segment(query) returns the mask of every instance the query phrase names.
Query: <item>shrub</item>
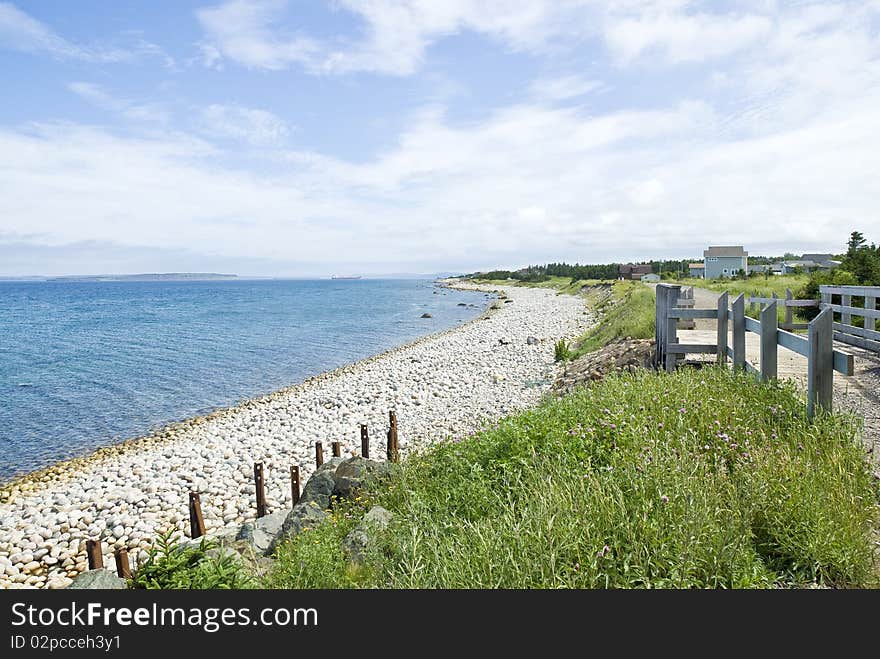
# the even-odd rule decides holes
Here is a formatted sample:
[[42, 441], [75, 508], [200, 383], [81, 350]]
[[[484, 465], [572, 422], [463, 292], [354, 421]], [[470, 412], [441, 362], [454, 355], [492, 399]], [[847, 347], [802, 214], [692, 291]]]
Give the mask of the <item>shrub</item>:
[[130, 583], [130, 588], [141, 589], [240, 589], [250, 587], [253, 583], [240, 564], [236, 555], [231, 552], [211, 551], [217, 549], [216, 543], [204, 538], [198, 547], [183, 547], [178, 545], [178, 540], [173, 530], [158, 536], [155, 543], [148, 552], [148, 558], [138, 566]]
[[568, 360], [571, 356], [571, 351], [566, 341], [561, 339], [562, 340], [557, 341], [554, 348], [555, 352], [555, 361], [559, 362]]

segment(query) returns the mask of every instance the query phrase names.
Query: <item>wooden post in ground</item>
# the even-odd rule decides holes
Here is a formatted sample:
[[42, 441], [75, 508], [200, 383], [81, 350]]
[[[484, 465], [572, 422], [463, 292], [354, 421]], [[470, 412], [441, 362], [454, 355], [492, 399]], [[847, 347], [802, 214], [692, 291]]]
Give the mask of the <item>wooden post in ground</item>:
[[291, 486], [292, 506], [295, 506], [299, 501], [301, 492], [300, 483], [300, 467], [297, 465], [292, 465], [290, 468]]
[[117, 575], [121, 578], [126, 579], [130, 579], [132, 575], [131, 572], [128, 554], [127, 550], [125, 548], [121, 548], [115, 551], [115, 559], [117, 571]]
[[740, 294], [733, 302], [732, 307], [733, 341], [733, 349], [734, 353], [733, 362], [733, 367], [735, 371], [745, 369], [745, 310], [744, 295]]
[[727, 362], [728, 330], [728, 317], [729, 313], [728, 306], [728, 292], [726, 291], [718, 298], [717, 309], [717, 343], [718, 347], [717, 358], [719, 365], [726, 366]]
[[366, 424], [360, 424], [361, 446], [361, 454], [364, 459], [369, 459], [369, 442], [368, 429]]
[[206, 531], [200, 503], [200, 495], [195, 492], [189, 492], [189, 507], [190, 525], [191, 531], [190, 535], [193, 539], [198, 538], [204, 535]]
[[323, 465], [323, 446], [321, 441], [315, 441], [315, 451], [316, 467], [319, 468]]
[[761, 311], [760, 318], [761, 331], [760, 340], [760, 372], [762, 381], [768, 381], [777, 377], [777, 350], [778, 346], [777, 339], [778, 322], [777, 309], [777, 302], [774, 300]]
[[393, 462], [397, 462], [399, 458], [398, 441], [398, 432], [396, 412], [392, 411], [389, 411], [389, 428], [387, 436], [386, 450], [387, 454], [387, 460]]
[[786, 303], [793, 300], [793, 293], [788, 287], [786, 290], [786, 294], [785, 319], [783, 329], [789, 330], [793, 330], [793, 314], [792, 307]]
[[92, 570], [104, 568], [103, 557], [102, 544], [100, 540], [86, 540], [86, 550], [88, 562], [88, 569]]
[[[667, 317], [669, 310], [676, 307], [680, 295], [681, 289], [681, 285], [667, 285], [667, 302], [665, 312], [666, 335], [665, 340], [666, 345], [678, 343], [677, 332], [678, 323], [677, 319]], [[672, 372], [676, 369], [677, 355], [666, 352], [666, 372]]]
[[665, 364], [665, 345], [664, 341], [665, 335], [665, 305], [667, 289], [665, 284], [658, 284], [655, 289], [655, 368], [659, 370], [663, 368]]
[[333, 457], [341, 457], [341, 441], [333, 441], [331, 445]]
[[256, 499], [257, 519], [266, 515], [265, 485], [264, 480], [264, 467], [263, 463], [255, 463], [254, 467], [255, 489]]
[[820, 407], [830, 412], [832, 408], [833, 380], [833, 313], [830, 308], [826, 308], [809, 324], [808, 333], [809, 346], [808, 369], [808, 415], [811, 419]]

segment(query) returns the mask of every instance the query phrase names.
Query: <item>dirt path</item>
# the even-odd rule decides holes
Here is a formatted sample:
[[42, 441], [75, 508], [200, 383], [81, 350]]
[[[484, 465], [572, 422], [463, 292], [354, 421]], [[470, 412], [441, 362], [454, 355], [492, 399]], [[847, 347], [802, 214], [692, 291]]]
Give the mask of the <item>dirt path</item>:
[[[850, 378], [835, 372], [833, 402], [836, 410], [853, 412], [864, 421], [863, 438], [873, 464], [880, 466], [880, 354], [836, 342], [834, 347], [854, 355], [855, 373]], [[804, 357], [781, 347], [778, 353], [778, 377], [793, 379], [802, 390], [806, 390], [807, 361]], [[717, 343], [716, 321], [712, 319], [697, 319], [694, 330], [678, 330], [679, 342], [688, 344]], [[719, 294], [712, 291], [694, 287], [695, 308], [716, 308]], [[746, 352], [748, 361], [756, 365], [760, 359], [760, 338], [754, 333], [746, 332]], [[732, 346], [732, 335], [728, 342]], [[705, 355], [695, 357], [705, 359]]]

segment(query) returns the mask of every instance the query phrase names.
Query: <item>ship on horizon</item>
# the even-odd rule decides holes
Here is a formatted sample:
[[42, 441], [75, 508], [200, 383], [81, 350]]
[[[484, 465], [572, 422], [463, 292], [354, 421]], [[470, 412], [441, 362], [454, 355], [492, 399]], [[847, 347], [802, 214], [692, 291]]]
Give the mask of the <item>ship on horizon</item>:
[[362, 275], [332, 275], [330, 279], [337, 280], [357, 280], [362, 279]]

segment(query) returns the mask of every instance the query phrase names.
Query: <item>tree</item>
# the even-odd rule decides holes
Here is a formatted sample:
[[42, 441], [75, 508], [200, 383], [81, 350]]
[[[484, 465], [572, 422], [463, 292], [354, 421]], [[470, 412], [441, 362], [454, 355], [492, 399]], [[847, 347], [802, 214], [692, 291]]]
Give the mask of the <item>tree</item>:
[[868, 246], [862, 233], [853, 230], [847, 245], [847, 253], [843, 260], [842, 267], [853, 274], [859, 285], [880, 285], [880, 254], [874, 244]]
[[857, 231], [853, 231], [848, 242], [847, 256], [853, 256], [857, 251], [865, 246], [866, 241], [862, 233]]

